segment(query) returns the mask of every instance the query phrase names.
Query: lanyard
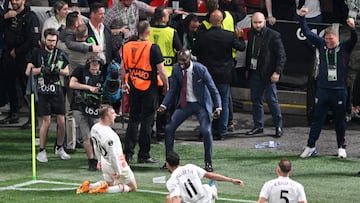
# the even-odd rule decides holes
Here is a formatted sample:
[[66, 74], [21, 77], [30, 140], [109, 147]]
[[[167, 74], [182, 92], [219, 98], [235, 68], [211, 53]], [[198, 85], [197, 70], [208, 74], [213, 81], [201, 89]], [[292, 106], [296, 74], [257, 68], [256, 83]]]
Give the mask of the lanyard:
[[[334, 50], [334, 65], [337, 65], [337, 48], [338, 48], [337, 46]], [[325, 52], [327, 65], [329, 65], [329, 52], [328, 54], [329, 50], [330, 49], [326, 49], [326, 54]]]
[[[118, 8], [120, 18], [120, 22], [121, 21], [123, 25], [129, 25], [128, 26], [130, 25], [131, 13], [131, 6], [127, 8], [126, 12], [128, 13], [126, 13], [127, 15], [127, 24], [125, 24], [124, 20], [122, 19], [122, 15], [123, 16], [121, 11], [122, 11], [121, 3], [119, 1]], [[126, 14], [125, 16], [126, 18]]]

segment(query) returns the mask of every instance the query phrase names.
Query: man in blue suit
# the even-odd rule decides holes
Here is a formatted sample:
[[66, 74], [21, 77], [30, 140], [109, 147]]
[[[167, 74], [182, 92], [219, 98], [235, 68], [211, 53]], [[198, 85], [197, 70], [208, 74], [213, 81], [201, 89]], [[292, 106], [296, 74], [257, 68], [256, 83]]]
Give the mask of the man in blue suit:
[[[170, 79], [170, 88], [163, 101], [157, 111], [161, 113], [165, 111], [170, 104], [176, 103], [176, 109], [173, 114], [169, 123], [166, 125], [165, 130], [166, 138], [165, 136], [166, 153], [173, 151], [174, 139], [174, 135], [176, 130], [189, 116], [194, 115], [198, 118], [200, 125], [200, 132], [204, 139], [205, 159], [205, 170], [209, 172], [213, 172], [212, 163], [212, 133], [211, 129], [212, 115], [219, 117], [221, 110], [221, 99], [218, 91], [214, 83], [210, 74], [205, 66], [197, 62], [191, 62], [191, 54], [189, 50], [183, 50], [178, 53], [178, 63], [173, 66], [172, 75]], [[175, 98], [177, 102], [173, 102]], [[211, 112], [215, 109], [214, 113]]]

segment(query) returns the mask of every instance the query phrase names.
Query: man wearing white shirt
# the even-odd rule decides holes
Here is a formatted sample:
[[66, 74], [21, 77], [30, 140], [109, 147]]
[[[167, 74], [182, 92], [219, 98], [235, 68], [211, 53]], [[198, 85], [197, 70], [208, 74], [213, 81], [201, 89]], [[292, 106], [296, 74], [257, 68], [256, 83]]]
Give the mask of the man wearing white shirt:
[[288, 203], [307, 203], [306, 194], [305, 196], [304, 188], [301, 184], [289, 178], [289, 176], [292, 171], [292, 166], [290, 160], [286, 158], [282, 158], [278, 164], [276, 171], [278, 176], [278, 178], [267, 181], [263, 186], [260, 193], [259, 198], [257, 203], [265, 203], [266, 201], [269, 203], [287, 202]]
[[[178, 203], [182, 202], [193, 203], [213, 203], [217, 197], [217, 189], [215, 181], [219, 181], [230, 182], [241, 187], [244, 185], [243, 180], [231, 178], [217, 173], [212, 172], [208, 172], [201, 168], [193, 164], [187, 164], [183, 166], [180, 166], [180, 159], [177, 153], [172, 151], [167, 154], [166, 161], [166, 166], [171, 174], [171, 176], [167, 182], [166, 186], [169, 192], [166, 198], [166, 203]], [[211, 180], [208, 184], [202, 184], [201, 180], [203, 177], [207, 178]]]

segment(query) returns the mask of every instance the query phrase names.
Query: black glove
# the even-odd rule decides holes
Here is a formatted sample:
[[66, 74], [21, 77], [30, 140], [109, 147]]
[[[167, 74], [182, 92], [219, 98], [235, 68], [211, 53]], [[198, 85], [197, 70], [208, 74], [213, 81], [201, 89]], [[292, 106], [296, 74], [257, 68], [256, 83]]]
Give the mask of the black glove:
[[52, 64], [51, 67], [51, 74], [55, 75], [59, 75], [60, 74], [60, 70], [57, 64]]
[[60, 70], [57, 65], [53, 64], [50, 66], [46, 66], [42, 65], [41, 68], [41, 73], [51, 75], [58, 75], [60, 74]]

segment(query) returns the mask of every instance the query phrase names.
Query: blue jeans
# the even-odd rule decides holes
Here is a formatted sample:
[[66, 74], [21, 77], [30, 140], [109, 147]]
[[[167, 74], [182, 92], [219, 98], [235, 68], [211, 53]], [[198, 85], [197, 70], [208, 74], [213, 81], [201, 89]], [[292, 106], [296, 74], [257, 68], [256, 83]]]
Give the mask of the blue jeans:
[[315, 144], [319, 137], [321, 132], [321, 128], [325, 118], [329, 109], [333, 112], [335, 128], [337, 139], [338, 148], [343, 147], [341, 148], [346, 148], [346, 137], [345, 133], [346, 127], [346, 123], [345, 119], [346, 113], [347, 89], [330, 89], [318, 88], [316, 94], [314, 109], [314, 116], [309, 135], [308, 142], [307, 146], [311, 147], [315, 147]]
[[229, 84], [216, 84], [216, 86], [219, 92], [221, 98], [222, 106], [222, 110], [219, 118], [214, 120], [213, 120], [215, 128], [215, 129], [219, 135], [224, 136], [227, 134], [227, 126], [228, 124], [229, 112], [230, 86]]
[[250, 84], [252, 107], [254, 127], [257, 128], [264, 128], [264, 120], [263, 97], [265, 91], [265, 98], [267, 102], [275, 127], [279, 127], [282, 128], [282, 116], [277, 96], [277, 89], [275, 83], [267, 84], [264, 81], [257, 73], [253, 73], [250, 78]]
[[192, 115], [196, 116], [200, 124], [200, 132], [203, 137], [204, 143], [205, 157], [204, 155], [205, 162], [211, 163], [212, 157], [212, 143], [213, 143], [211, 127], [211, 121], [208, 113], [205, 108], [200, 105], [196, 102], [188, 102], [185, 108], [180, 108], [176, 109], [171, 117], [170, 122], [166, 125], [165, 130], [165, 142], [166, 154], [171, 151], [173, 151], [174, 141], [174, 135], [176, 130], [186, 119]]

